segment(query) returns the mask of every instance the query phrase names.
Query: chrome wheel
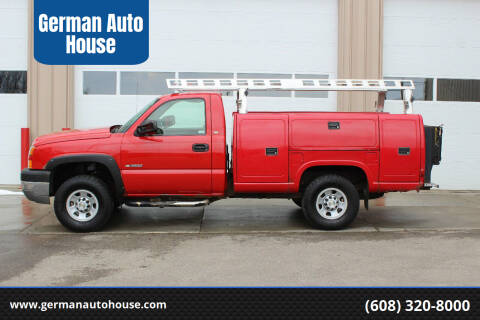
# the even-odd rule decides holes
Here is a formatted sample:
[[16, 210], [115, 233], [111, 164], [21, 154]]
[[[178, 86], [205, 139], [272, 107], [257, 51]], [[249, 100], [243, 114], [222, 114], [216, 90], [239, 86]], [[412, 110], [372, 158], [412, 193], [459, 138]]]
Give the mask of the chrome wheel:
[[70, 217], [76, 221], [83, 222], [90, 221], [97, 215], [99, 207], [99, 202], [96, 196], [91, 192], [87, 190], [81, 189], [73, 192], [69, 195], [66, 201], [66, 208], [68, 213]]
[[319, 193], [316, 202], [316, 208], [319, 215], [324, 218], [330, 220], [337, 219], [343, 216], [347, 210], [348, 204], [347, 198], [344, 193], [340, 190], [336, 188], [326, 188]]

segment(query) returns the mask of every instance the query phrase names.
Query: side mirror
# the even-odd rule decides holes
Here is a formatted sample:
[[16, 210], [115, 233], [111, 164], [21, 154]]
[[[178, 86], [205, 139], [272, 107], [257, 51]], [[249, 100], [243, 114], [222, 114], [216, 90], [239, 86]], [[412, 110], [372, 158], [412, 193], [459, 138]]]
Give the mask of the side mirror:
[[144, 136], [153, 134], [157, 133], [158, 129], [156, 121], [151, 120], [147, 120], [138, 126], [135, 132], [135, 135], [138, 136]]
[[160, 119], [159, 123], [161, 128], [168, 128], [174, 126], [176, 122], [175, 120], [175, 116], [173, 115], [169, 115]]

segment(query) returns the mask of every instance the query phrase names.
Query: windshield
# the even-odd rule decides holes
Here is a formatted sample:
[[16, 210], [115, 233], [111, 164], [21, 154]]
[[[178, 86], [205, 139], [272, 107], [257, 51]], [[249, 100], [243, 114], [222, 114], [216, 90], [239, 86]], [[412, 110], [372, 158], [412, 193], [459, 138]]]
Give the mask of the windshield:
[[144, 114], [150, 107], [158, 101], [158, 98], [155, 99], [149, 103], [139, 111], [123, 125], [119, 128], [117, 132], [124, 133]]

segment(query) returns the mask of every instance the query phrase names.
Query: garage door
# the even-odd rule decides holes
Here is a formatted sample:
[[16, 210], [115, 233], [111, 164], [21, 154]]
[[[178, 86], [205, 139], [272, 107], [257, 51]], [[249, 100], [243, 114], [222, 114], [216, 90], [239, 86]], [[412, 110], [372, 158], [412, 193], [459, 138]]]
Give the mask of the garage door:
[[[445, 124], [443, 159], [441, 165], [433, 168], [432, 181], [439, 183], [443, 189], [480, 189], [480, 172], [475, 169], [480, 161], [480, 150], [477, 146], [480, 136], [480, 127], [478, 123], [480, 116], [480, 65], [478, 61], [480, 54], [480, 21], [477, 16], [480, 11], [480, 2], [468, 0], [384, 0], [384, 77], [397, 77], [414, 78], [417, 88], [415, 94], [414, 112], [422, 114], [426, 124]], [[386, 106], [387, 111], [400, 112], [401, 104], [397, 95], [389, 94]]]
[[[287, 0], [272, 1], [256, 0], [235, 1], [231, 0], [217, 1], [204, 0], [198, 1], [150, 1], [150, 56], [146, 63], [135, 66], [93, 66], [75, 67], [75, 127], [82, 128], [102, 126], [124, 122], [140, 108], [157, 96], [168, 93], [163, 80], [169, 78], [335, 78], [337, 66], [337, 0], [320, 1], [310, 0], [291, 1]], [[250, 109], [279, 110], [289, 107], [308, 110], [336, 110], [336, 94], [276, 92], [251, 94], [249, 100]], [[233, 98], [226, 96], [223, 101], [231, 108], [225, 113], [230, 116], [234, 103]]]
[[26, 93], [27, 71], [27, 35], [28, 19], [27, 0], [16, 1], [4, 0], [0, 0], [0, 111], [3, 116], [0, 119], [0, 162], [3, 168], [0, 172], [0, 184], [20, 184], [20, 131], [22, 127], [27, 127], [27, 97]]

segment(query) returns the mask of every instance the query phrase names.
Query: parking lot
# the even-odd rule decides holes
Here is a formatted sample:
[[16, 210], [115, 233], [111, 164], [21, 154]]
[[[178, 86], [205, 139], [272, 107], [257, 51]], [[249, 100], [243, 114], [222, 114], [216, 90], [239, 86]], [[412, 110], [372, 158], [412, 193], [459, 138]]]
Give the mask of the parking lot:
[[67, 230], [58, 223], [50, 206], [35, 204], [18, 194], [0, 196], [0, 285], [63, 285], [192, 286], [277, 286], [281, 285], [296, 286], [388, 285], [392, 286], [423, 285], [480, 285], [480, 192], [429, 191], [425, 192], [395, 193], [370, 202], [370, 210], [361, 209], [356, 221], [346, 230], [332, 232], [311, 229], [304, 220], [300, 209], [289, 200], [228, 199], [216, 202], [206, 208], [138, 208], [122, 207], [102, 233], [76, 234]]

